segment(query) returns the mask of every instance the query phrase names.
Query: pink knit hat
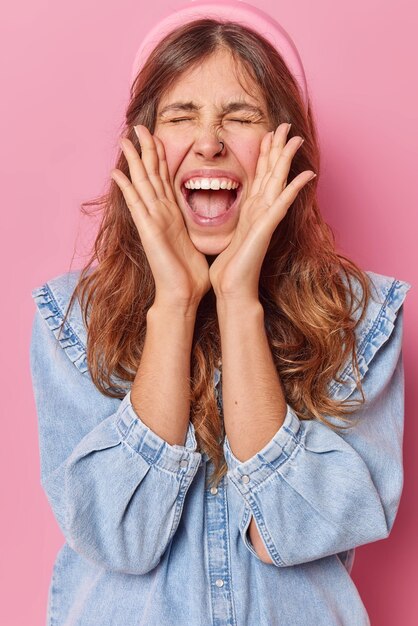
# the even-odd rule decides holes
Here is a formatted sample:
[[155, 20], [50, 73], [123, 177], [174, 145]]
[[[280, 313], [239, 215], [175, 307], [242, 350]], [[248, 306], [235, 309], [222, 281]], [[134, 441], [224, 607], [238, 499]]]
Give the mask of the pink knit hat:
[[134, 80], [151, 52], [162, 39], [174, 29], [188, 22], [205, 17], [237, 22], [258, 32], [267, 39], [276, 48], [283, 58], [287, 66], [299, 85], [306, 110], [308, 105], [308, 96], [306, 79], [302, 63], [297, 50], [291, 38], [278, 22], [266, 13], [248, 3], [241, 0], [191, 0], [185, 4], [180, 5], [175, 11], [168, 14], [150, 30], [143, 40], [136, 54], [132, 69], [131, 83]]

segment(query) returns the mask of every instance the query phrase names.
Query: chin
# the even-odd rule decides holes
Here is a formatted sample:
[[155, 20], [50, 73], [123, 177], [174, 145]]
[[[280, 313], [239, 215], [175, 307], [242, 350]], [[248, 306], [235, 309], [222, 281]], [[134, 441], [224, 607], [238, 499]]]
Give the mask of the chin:
[[189, 233], [192, 242], [196, 249], [210, 259], [211, 257], [215, 257], [223, 251], [229, 244], [232, 238], [232, 234], [224, 237], [209, 237], [205, 238], [200, 236], [196, 237]]

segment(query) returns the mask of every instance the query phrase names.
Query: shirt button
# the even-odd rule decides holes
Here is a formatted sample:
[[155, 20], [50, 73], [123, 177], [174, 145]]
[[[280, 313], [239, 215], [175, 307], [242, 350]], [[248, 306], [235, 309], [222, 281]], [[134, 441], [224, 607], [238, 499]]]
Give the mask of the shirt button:
[[213, 495], [217, 494], [218, 490], [216, 487], [211, 487], [210, 491]]
[[248, 475], [243, 475], [241, 478], [242, 482], [244, 483], [248, 483], [250, 479]]
[[224, 585], [224, 581], [221, 579], [217, 579], [215, 582], [215, 583], [218, 587], [222, 587]]
[[187, 460], [184, 459], [180, 461], [180, 467], [184, 468], [184, 466], [185, 468], [188, 464]]

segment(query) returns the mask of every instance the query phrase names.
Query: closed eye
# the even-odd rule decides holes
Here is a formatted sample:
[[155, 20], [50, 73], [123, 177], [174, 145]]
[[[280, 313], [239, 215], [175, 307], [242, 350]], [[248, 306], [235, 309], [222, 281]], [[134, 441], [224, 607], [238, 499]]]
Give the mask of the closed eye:
[[[228, 121], [232, 121], [237, 122], [243, 124], [251, 124], [252, 122], [253, 121], [249, 120], [231, 119]], [[189, 118], [178, 118], [170, 120], [170, 122], [175, 123], [183, 121], [188, 121], [191, 119]]]

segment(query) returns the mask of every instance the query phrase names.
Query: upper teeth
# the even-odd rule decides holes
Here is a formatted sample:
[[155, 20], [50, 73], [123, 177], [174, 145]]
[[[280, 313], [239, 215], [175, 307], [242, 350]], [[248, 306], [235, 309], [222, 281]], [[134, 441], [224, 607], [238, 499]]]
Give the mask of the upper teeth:
[[239, 187], [239, 183], [234, 181], [225, 179], [210, 178], [201, 178], [199, 179], [190, 179], [185, 183], [185, 187], [189, 189], [229, 189], [227, 190], [235, 189]]

